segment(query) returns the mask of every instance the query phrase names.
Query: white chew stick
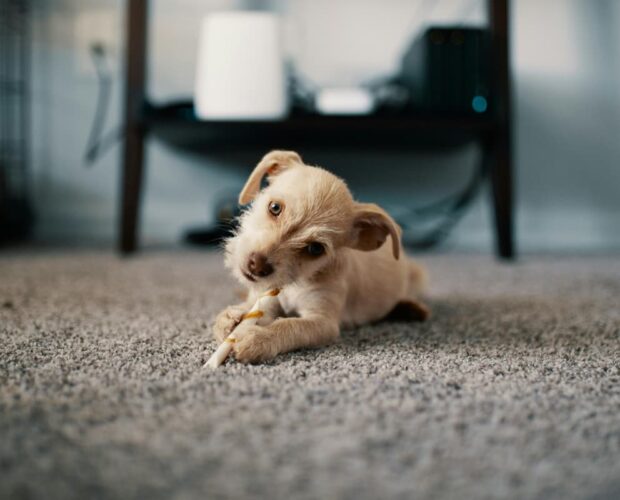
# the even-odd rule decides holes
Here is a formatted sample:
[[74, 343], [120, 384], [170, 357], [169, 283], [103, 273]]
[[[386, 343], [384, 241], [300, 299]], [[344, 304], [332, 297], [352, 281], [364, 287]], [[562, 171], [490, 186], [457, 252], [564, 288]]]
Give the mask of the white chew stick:
[[221, 365], [230, 353], [234, 343], [243, 338], [244, 333], [244, 329], [238, 327], [241, 325], [253, 325], [258, 324], [262, 326], [269, 324], [275, 319], [279, 305], [278, 295], [281, 291], [278, 289], [274, 289], [264, 293], [259, 297], [250, 311], [243, 316], [240, 324], [235, 329], [216, 350], [209, 359], [203, 366], [215, 369]]

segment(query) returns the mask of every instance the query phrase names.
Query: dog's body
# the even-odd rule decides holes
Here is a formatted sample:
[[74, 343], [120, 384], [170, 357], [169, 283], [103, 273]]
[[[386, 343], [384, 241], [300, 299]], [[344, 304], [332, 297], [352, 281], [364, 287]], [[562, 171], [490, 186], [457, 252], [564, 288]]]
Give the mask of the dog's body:
[[[424, 273], [418, 265], [401, 255], [400, 227], [377, 205], [356, 203], [343, 181], [325, 170], [305, 165], [297, 154], [292, 152], [274, 151], [265, 156], [248, 179], [239, 199], [242, 205], [253, 201], [252, 208], [242, 215], [238, 233], [226, 243], [226, 263], [236, 277], [250, 289], [245, 303], [227, 308], [218, 315], [214, 327], [215, 337], [222, 342], [249, 310], [259, 294], [269, 288], [283, 288], [280, 295], [283, 317], [266, 327], [252, 326], [245, 337], [234, 345], [235, 355], [241, 362], [256, 362], [270, 359], [280, 353], [304, 347], [313, 347], [333, 342], [338, 339], [340, 327], [349, 328], [383, 319], [392, 312], [402, 318], [422, 320], [429, 316], [426, 307], [415, 300], [423, 285]], [[270, 183], [266, 189], [260, 190], [261, 179], [267, 175]], [[384, 244], [389, 235], [391, 245]]]

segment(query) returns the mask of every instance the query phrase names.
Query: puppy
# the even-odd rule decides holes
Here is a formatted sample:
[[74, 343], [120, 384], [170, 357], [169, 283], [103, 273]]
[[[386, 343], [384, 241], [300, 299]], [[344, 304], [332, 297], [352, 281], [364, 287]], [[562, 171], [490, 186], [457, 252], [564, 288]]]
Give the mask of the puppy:
[[[252, 306], [260, 293], [270, 288], [281, 288], [280, 300], [283, 316], [268, 326], [252, 326], [242, 340], [233, 345], [237, 360], [247, 363], [266, 361], [281, 353], [301, 348], [325, 345], [338, 340], [340, 328], [350, 328], [383, 319], [391, 313], [402, 320], [426, 320], [430, 311], [414, 297], [420, 292], [425, 276], [422, 268], [404, 256], [400, 240], [401, 230], [392, 218], [378, 205], [356, 202], [345, 184], [341, 179], [321, 168], [305, 165], [297, 152], [272, 151], [263, 158], [253, 171], [239, 196], [241, 206], [253, 202], [251, 208], [242, 214], [237, 233], [225, 243], [225, 263], [237, 279], [249, 289], [246, 302], [225, 309], [217, 316], [213, 329], [216, 339], [222, 343]], [[261, 191], [261, 181], [266, 175], [269, 185]]]

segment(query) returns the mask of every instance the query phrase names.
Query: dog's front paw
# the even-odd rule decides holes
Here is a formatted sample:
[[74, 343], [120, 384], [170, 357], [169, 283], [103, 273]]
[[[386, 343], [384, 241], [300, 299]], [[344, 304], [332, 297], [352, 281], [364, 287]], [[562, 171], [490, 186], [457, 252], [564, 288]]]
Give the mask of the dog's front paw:
[[223, 342], [233, 330], [241, 321], [243, 315], [246, 311], [242, 306], [229, 306], [218, 314], [213, 325], [213, 333], [216, 339], [219, 343]]
[[258, 363], [267, 361], [273, 359], [278, 353], [277, 346], [267, 332], [266, 328], [258, 326], [248, 326], [248, 330], [244, 334], [242, 339], [233, 344], [234, 353], [237, 360], [243, 363]]

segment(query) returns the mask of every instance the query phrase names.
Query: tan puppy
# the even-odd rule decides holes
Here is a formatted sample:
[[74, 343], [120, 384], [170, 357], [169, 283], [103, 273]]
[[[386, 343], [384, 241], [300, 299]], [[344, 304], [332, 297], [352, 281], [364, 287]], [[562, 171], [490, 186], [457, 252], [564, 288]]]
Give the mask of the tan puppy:
[[[296, 152], [273, 151], [264, 157], [251, 174], [239, 197], [240, 204], [254, 203], [241, 217], [238, 231], [226, 244], [226, 265], [249, 290], [248, 297], [244, 303], [224, 309], [216, 318], [214, 332], [216, 339], [221, 343], [240, 321], [262, 291], [272, 288], [283, 288], [280, 297], [284, 316], [266, 327], [252, 326], [250, 332], [234, 346], [235, 357], [242, 362], [256, 362], [268, 360], [281, 353], [300, 348], [324, 345], [338, 340], [340, 327], [348, 328], [380, 320], [392, 313], [403, 319], [423, 320], [428, 317], [429, 309], [414, 300], [422, 285], [424, 274], [421, 268], [402, 254], [399, 227], [387, 213], [377, 205], [355, 202], [343, 180], [320, 168], [305, 165]], [[261, 180], [268, 176], [269, 185], [261, 191]]]

